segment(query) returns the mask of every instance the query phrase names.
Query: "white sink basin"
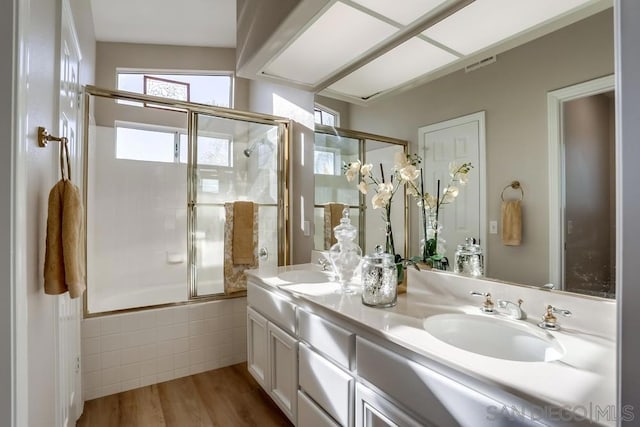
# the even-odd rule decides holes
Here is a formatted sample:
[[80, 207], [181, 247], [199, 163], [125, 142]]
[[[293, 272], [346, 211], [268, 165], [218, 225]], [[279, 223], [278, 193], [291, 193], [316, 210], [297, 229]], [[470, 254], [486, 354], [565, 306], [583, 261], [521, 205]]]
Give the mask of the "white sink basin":
[[327, 273], [319, 271], [309, 270], [291, 270], [279, 274], [278, 277], [279, 279], [287, 282], [296, 283], [323, 283], [328, 282], [332, 279]]
[[426, 318], [423, 323], [424, 329], [436, 338], [449, 344], [467, 351], [491, 357], [515, 361], [532, 362], [547, 362], [557, 360], [564, 356], [565, 349], [557, 339], [548, 333], [528, 324], [486, 316], [463, 314], [441, 314]]

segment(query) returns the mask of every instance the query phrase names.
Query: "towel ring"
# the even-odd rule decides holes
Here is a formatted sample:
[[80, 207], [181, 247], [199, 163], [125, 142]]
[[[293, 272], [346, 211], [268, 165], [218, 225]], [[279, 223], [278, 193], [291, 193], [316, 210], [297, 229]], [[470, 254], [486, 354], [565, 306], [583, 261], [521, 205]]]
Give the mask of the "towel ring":
[[505, 186], [501, 193], [501, 201], [505, 201], [504, 197], [504, 193], [507, 189], [511, 188], [515, 190], [520, 190], [521, 194], [521, 196], [520, 200], [524, 200], [524, 191], [519, 181], [515, 180], [508, 184], [510, 185]]

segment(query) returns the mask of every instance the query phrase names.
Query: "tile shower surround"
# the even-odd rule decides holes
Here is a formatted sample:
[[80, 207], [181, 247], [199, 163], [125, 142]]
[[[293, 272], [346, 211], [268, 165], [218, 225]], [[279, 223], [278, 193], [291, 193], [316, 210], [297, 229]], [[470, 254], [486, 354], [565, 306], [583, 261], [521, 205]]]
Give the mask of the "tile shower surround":
[[240, 298], [215, 301], [84, 319], [82, 323], [82, 363], [83, 399], [88, 400], [128, 390], [246, 361], [246, 297]]

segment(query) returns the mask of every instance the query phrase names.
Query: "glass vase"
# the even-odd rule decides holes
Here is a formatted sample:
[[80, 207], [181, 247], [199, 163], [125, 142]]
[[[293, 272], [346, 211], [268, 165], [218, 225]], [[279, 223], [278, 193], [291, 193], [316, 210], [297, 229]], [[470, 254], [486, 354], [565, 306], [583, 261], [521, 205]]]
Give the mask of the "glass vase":
[[355, 292], [349, 285], [360, 263], [362, 256], [362, 252], [360, 248], [354, 241], [357, 236], [357, 229], [351, 224], [349, 216], [349, 210], [345, 208], [339, 225], [334, 228], [334, 234], [337, 241], [329, 250], [329, 257], [334, 271], [341, 286], [339, 292], [347, 294]]
[[364, 257], [361, 273], [362, 289], [362, 304], [374, 307], [390, 307], [395, 306], [397, 302], [398, 278], [398, 272], [395, 262], [395, 256], [391, 254], [378, 252]]

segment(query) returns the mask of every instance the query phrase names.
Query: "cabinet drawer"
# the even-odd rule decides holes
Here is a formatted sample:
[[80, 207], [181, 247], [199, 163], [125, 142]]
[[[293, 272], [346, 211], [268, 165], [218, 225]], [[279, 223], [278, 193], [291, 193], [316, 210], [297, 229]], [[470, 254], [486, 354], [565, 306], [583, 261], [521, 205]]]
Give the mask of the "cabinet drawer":
[[310, 399], [305, 393], [298, 391], [298, 420], [297, 427], [338, 427], [338, 424]]
[[342, 425], [347, 426], [351, 425], [353, 413], [354, 381], [353, 377], [334, 364], [313, 351], [307, 345], [299, 343], [299, 380], [300, 388], [330, 415]]
[[249, 281], [247, 285], [247, 297], [248, 305], [252, 307], [273, 322], [286, 331], [295, 334], [295, 306], [284, 298]]
[[349, 370], [353, 370], [353, 364], [355, 352], [355, 334], [336, 325], [318, 316], [303, 310], [298, 310], [298, 334], [301, 339], [311, 345], [314, 349], [328, 357], [343, 367]]
[[[442, 427], [453, 426], [475, 426], [484, 425], [492, 414], [491, 408], [498, 410], [504, 406], [495, 400], [443, 375], [359, 337], [356, 341], [356, 356], [359, 376], [365, 379], [429, 423]], [[501, 419], [498, 415], [494, 420], [495, 425], [538, 425], [530, 420]], [[508, 420], [509, 424], [499, 424]]]

